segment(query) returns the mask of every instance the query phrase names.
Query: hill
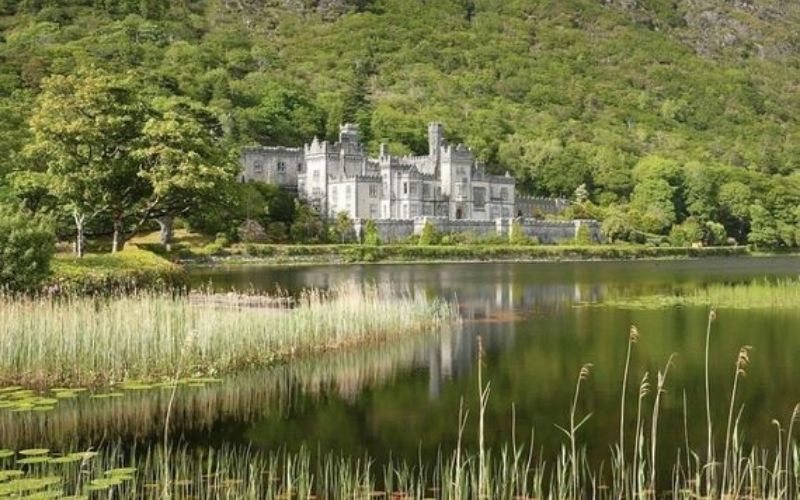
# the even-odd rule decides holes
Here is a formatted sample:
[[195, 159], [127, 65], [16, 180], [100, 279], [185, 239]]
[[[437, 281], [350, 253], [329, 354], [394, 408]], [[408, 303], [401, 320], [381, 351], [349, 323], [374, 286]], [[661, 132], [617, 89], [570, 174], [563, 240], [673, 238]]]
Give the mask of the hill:
[[[620, 206], [626, 225], [661, 234], [688, 218], [722, 223], [729, 235], [745, 239], [755, 219], [773, 245], [795, 246], [800, 191], [795, 174], [800, 150], [800, 101], [796, 97], [800, 63], [800, 4], [787, 0], [233, 0], [77, 0], [0, 0], [0, 155], [6, 168], [27, 168], [16, 153], [26, 144], [26, 116], [44, 77], [88, 65], [138, 74], [158, 92], [185, 95], [210, 107], [222, 118], [232, 147], [250, 143], [298, 145], [315, 135], [333, 137], [341, 121], [358, 121], [372, 151], [384, 140], [396, 154], [426, 150], [425, 123], [441, 120], [453, 138], [466, 142], [495, 171], [511, 170], [526, 192], [570, 196], [584, 183], [590, 200], [599, 206]], [[608, 212], [591, 212], [591, 216], [608, 217]]]

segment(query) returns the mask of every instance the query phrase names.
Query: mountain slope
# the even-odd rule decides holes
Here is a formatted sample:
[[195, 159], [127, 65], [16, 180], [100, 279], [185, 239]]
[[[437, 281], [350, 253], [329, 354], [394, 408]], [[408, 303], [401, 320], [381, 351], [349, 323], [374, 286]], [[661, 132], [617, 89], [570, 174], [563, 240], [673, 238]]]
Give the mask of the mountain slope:
[[[0, 127], [0, 154], [9, 158], [5, 165], [20, 165], [14, 154], [25, 143], [24, 120], [43, 77], [84, 65], [138, 73], [160, 92], [183, 94], [206, 104], [223, 116], [232, 144], [253, 143], [298, 145], [316, 135], [334, 137], [341, 121], [358, 121], [372, 151], [384, 140], [397, 153], [426, 150], [425, 123], [442, 120], [451, 139], [467, 142], [494, 171], [511, 170], [525, 190], [539, 194], [568, 195], [585, 183], [593, 200], [602, 204], [626, 202], [646, 176], [646, 165], [670, 163], [683, 170], [714, 172], [709, 204], [720, 204], [716, 193], [724, 182], [745, 183], [757, 201], [775, 215], [786, 196], [771, 195], [775, 185], [792, 186], [800, 150], [799, 53], [800, 3], [788, 0], [303, 0], [107, 0], [1, 0]], [[719, 208], [696, 215], [688, 207], [685, 182], [669, 182], [676, 193], [677, 220], [693, 215], [714, 218]]]

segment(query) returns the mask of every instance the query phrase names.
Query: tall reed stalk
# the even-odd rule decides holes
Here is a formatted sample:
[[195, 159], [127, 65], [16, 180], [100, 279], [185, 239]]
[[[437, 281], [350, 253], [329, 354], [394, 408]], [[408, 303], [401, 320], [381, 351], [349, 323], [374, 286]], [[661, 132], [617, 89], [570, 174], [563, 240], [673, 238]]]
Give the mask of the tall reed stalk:
[[711, 402], [709, 377], [710, 355], [710, 341], [712, 324], [716, 319], [716, 312], [713, 307], [709, 313], [707, 323], [705, 342], [705, 361], [704, 365], [705, 371], [705, 397], [706, 409], [707, 431], [707, 452], [706, 459], [708, 466], [706, 487], [706, 491], [709, 496], [713, 496], [713, 492], [712, 487], [714, 483], [715, 473], [715, 457], [713, 439], [713, 432], [711, 410]]
[[723, 496], [728, 491], [727, 484], [729, 465], [729, 458], [731, 435], [731, 431], [733, 423], [733, 416], [739, 379], [746, 375], [746, 370], [750, 361], [749, 356], [750, 346], [743, 346], [739, 351], [735, 365], [735, 372], [729, 408], [725, 440], [725, 444], [723, 460], [722, 482], [720, 491]]
[[626, 470], [625, 461], [625, 411], [627, 391], [628, 379], [633, 345], [637, 343], [639, 338], [639, 334], [636, 326], [631, 325], [629, 333], [627, 347], [626, 359], [623, 374], [620, 402], [620, 416], [619, 439], [619, 465], [622, 476], [624, 479]]

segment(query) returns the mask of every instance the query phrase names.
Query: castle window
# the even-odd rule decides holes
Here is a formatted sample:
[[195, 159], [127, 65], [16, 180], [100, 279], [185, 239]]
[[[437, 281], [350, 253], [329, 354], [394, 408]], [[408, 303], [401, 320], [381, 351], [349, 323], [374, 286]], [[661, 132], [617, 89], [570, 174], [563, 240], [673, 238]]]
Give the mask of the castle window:
[[412, 183], [414, 182], [410, 183], [410, 194], [412, 195], [416, 195], [417, 191], [417, 183]]
[[286, 165], [284, 162], [280, 161], [277, 164], [277, 172], [281, 172], [282, 173], [286, 171]]
[[313, 177], [315, 180], [319, 180], [320, 178], [320, 171], [318, 170], [314, 170], [312, 173]]
[[508, 199], [508, 189], [504, 187], [500, 189], [500, 196], [502, 200], [507, 201]]
[[431, 185], [428, 183], [423, 183], [423, 191], [422, 193], [424, 198], [429, 198], [431, 194]]
[[258, 175], [259, 175], [263, 174], [264, 168], [263, 169], [263, 164], [260, 162], [256, 162], [254, 165], [254, 173]]
[[407, 182], [403, 182], [403, 194], [408, 194], [408, 184]]
[[297, 172], [300, 173], [302, 172], [303, 165], [302, 163], [298, 163], [297, 166]]
[[373, 198], [377, 198], [378, 196], [378, 187], [380, 187], [376, 184], [370, 184], [369, 187], [369, 196]]
[[485, 206], [486, 198], [486, 188], [477, 187], [473, 189], [473, 205], [475, 209], [479, 210], [483, 210]]

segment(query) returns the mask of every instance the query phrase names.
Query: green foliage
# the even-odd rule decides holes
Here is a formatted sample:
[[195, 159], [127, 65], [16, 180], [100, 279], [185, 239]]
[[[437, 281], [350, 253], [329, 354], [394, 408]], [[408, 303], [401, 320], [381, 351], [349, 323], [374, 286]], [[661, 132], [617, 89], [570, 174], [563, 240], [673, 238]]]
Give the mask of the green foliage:
[[434, 245], [438, 244], [441, 240], [442, 237], [436, 229], [434, 225], [430, 220], [426, 220], [419, 238], [418, 244], [423, 246]]
[[690, 246], [697, 243], [701, 243], [704, 238], [704, 233], [703, 228], [696, 219], [691, 218], [678, 225], [673, 226], [669, 235], [670, 242], [672, 246], [681, 247]]
[[12, 291], [35, 291], [39, 289], [50, 273], [50, 262], [55, 250], [55, 237], [52, 221], [40, 216], [33, 216], [25, 211], [8, 207], [0, 206], [0, 288]]
[[727, 243], [727, 234], [725, 228], [722, 224], [713, 221], [709, 221], [705, 223], [704, 234], [704, 242], [711, 246], [719, 246]]
[[248, 245], [241, 250], [249, 257], [261, 257], [278, 263], [293, 262], [333, 263], [343, 261], [356, 262], [445, 260], [525, 260], [548, 259], [625, 259], [746, 255], [747, 251], [746, 247], [729, 247], [683, 248], [630, 245], [597, 245], [587, 246], [565, 245], [513, 245], [506, 244], [442, 245], [423, 246], [419, 245], [383, 245], [379, 246], [359, 245]]
[[318, 213], [310, 205], [299, 204], [296, 213], [295, 219], [290, 230], [290, 235], [293, 241], [300, 243], [321, 243], [325, 241], [325, 227]]
[[767, 209], [759, 204], [750, 206], [751, 230], [748, 235], [748, 242], [758, 247], [768, 248], [777, 247], [782, 244], [776, 223]]
[[[692, 217], [722, 224], [730, 236], [746, 242], [751, 228], [750, 205], [761, 204], [772, 220], [778, 246], [788, 245], [796, 220], [790, 209], [800, 190], [793, 179], [800, 153], [800, 102], [788, 91], [798, 79], [799, 56], [775, 40], [794, 40], [785, 28], [798, 22], [798, 10], [783, 2], [779, 16], [757, 21], [773, 35], [719, 51], [697, 49], [712, 36], [687, 21], [686, 2], [648, 1], [629, 7], [587, 0], [563, 2], [420, 0], [274, 2], [182, 1], [4, 1], [0, 11], [0, 180], [12, 171], [58, 172], [50, 190], [90, 220], [98, 203], [122, 214], [129, 233], [153, 203], [154, 184], [171, 195], [159, 198], [162, 212], [176, 201], [202, 202], [210, 222], [191, 221], [233, 235], [245, 216], [232, 217], [230, 190], [221, 187], [187, 199], [171, 180], [185, 168], [195, 179], [213, 165], [227, 172], [232, 162], [216, 154], [253, 143], [299, 145], [315, 136], [334, 140], [341, 121], [359, 122], [369, 150], [375, 154], [380, 142], [387, 142], [394, 153], [425, 153], [425, 123], [442, 120], [452, 142], [466, 141], [494, 173], [512, 172], [524, 193], [572, 197], [581, 185], [580, 196], [602, 207], [631, 205], [613, 213], [619, 239], [642, 233], [668, 234], [671, 226]], [[96, 145], [125, 144], [120, 150], [97, 149], [95, 159], [76, 169], [80, 158], [56, 147], [61, 136]], [[21, 194], [36, 211], [54, 208], [43, 193], [30, 189]], [[270, 206], [269, 214], [250, 212], [266, 228], [275, 221], [291, 227], [292, 217], [276, 216]], [[127, 135], [147, 122], [146, 144], [133, 147]], [[128, 160], [132, 151], [147, 152], [149, 166], [132, 166]], [[105, 128], [101, 135], [75, 109], [87, 109]], [[47, 128], [53, 129], [46, 146], [34, 152]], [[758, 17], [734, 7], [744, 24]], [[182, 185], [205, 186], [210, 178], [204, 176]], [[629, 231], [622, 229], [620, 211], [628, 214]], [[97, 220], [108, 225], [114, 215], [100, 214]], [[176, 151], [192, 152], [179, 165]], [[143, 167], [153, 175], [130, 175]], [[90, 165], [114, 165], [105, 172]], [[756, 42], [762, 53], [751, 58]], [[60, 234], [68, 222], [58, 219]], [[655, 194], [653, 206], [643, 202]]]
[[673, 200], [674, 189], [664, 178], [646, 178], [634, 188], [631, 200], [631, 208], [638, 213], [639, 225], [645, 231], [660, 234], [669, 228], [677, 219], [675, 207]]
[[369, 246], [377, 246], [381, 244], [380, 236], [376, 225], [373, 220], [370, 219], [365, 222], [363, 232], [363, 244]]
[[335, 240], [340, 243], [345, 243], [352, 240], [354, 237], [354, 224], [348, 213], [344, 211], [340, 211], [336, 216], [334, 223], [331, 230]]
[[590, 230], [588, 226], [582, 223], [578, 228], [575, 239], [575, 243], [578, 245], [591, 245], [595, 243]]
[[535, 243], [535, 239], [532, 238], [525, 234], [522, 224], [520, 220], [515, 219], [512, 223], [509, 234], [509, 243], [512, 245], [530, 245]]
[[150, 290], [179, 290], [186, 287], [188, 282], [186, 273], [182, 268], [150, 252], [137, 249], [129, 248], [124, 251], [113, 254], [88, 254], [82, 258], [71, 256], [59, 255], [52, 261], [52, 275], [48, 281], [53, 288], [64, 294], [93, 295]]

